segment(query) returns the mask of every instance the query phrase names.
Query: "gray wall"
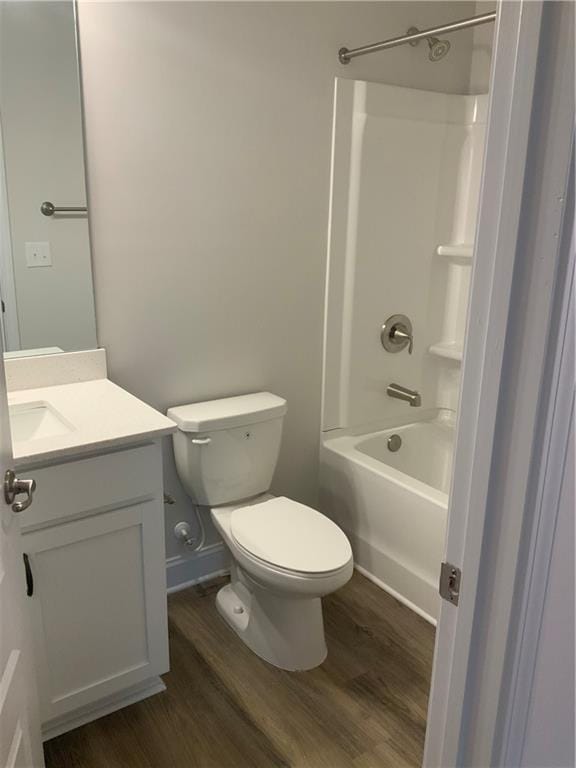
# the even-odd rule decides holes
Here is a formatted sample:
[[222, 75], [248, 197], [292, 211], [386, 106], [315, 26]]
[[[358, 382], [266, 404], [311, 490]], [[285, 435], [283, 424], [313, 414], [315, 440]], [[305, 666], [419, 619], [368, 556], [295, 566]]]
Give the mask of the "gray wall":
[[[426, 49], [407, 46], [357, 60], [346, 68], [338, 64], [335, 54], [341, 45], [359, 45], [404, 32], [412, 23], [423, 27], [471, 14], [469, 2], [351, 3], [80, 2], [80, 32], [87, 130], [89, 189], [99, 341], [107, 349], [111, 379], [163, 411], [170, 405], [266, 389], [288, 398], [289, 408], [274, 491], [311, 504], [316, 502], [321, 383], [322, 331], [330, 161], [333, 82], [335, 75], [450, 92], [468, 92], [472, 42], [470, 30], [453, 38], [449, 57], [436, 64], [428, 62]], [[177, 497], [177, 506], [167, 508], [167, 549], [170, 557], [182, 550], [169, 531], [177, 519], [193, 519], [189, 502], [176, 479], [168, 447], [165, 487]]]
[[[470, 93], [483, 93], [488, 92], [491, 60], [492, 56], [492, 43], [494, 31], [494, 24], [490, 23], [473, 28], [473, 43], [470, 73]], [[478, 15], [488, 13], [496, 10], [496, 0], [479, 0], [467, 15]]]
[[[3, 2], [0, 10], [0, 103], [11, 237], [21, 349], [58, 346], [67, 351], [93, 348], [97, 343], [87, 217], [48, 218], [41, 214], [40, 205], [45, 199], [61, 205], [83, 205], [86, 199], [84, 168], [82, 122], [73, 2]], [[52, 267], [27, 268], [24, 243], [28, 241], [48, 241], [51, 247]], [[6, 247], [0, 258], [10, 260]]]

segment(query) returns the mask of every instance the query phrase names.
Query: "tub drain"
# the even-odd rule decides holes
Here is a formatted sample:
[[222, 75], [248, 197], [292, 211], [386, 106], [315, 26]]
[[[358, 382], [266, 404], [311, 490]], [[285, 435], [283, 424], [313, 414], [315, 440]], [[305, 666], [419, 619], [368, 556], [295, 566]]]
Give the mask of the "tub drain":
[[391, 452], [395, 452], [399, 450], [402, 444], [402, 440], [399, 434], [392, 434], [388, 439], [387, 444], [388, 448]]

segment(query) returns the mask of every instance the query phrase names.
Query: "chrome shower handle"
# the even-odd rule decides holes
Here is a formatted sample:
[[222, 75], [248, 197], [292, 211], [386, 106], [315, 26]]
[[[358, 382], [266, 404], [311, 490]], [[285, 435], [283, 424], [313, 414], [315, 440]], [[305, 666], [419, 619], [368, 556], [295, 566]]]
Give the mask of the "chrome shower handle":
[[393, 353], [399, 352], [407, 347], [410, 355], [413, 351], [413, 330], [411, 321], [407, 316], [400, 314], [395, 314], [388, 318], [381, 328], [380, 338], [382, 345], [386, 351]]
[[399, 323], [393, 327], [390, 332], [390, 336], [394, 341], [398, 341], [400, 343], [404, 343], [404, 347], [408, 342], [408, 353], [412, 355], [413, 347], [413, 336], [403, 324]]

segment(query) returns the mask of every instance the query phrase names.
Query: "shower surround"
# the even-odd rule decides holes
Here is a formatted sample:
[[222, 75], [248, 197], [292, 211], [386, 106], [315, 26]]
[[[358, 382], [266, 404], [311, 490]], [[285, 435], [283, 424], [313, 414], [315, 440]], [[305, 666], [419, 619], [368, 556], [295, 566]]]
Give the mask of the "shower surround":
[[[443, 553], [456, 416], [486, 119], [487, 95], [459, 96], [337, 78], [335, 91], [328, 270], [326, 304], [321, 462], [321, 509], [345, 529], [352, 542], [358, 569], [430, 621], [435, 622], [438, 610], [437, 582]], [[414, 354], [385, 352], [380, 340], [381, 326], [390, 315], [405, 314], [413, 324]], [[421, 393], [421, 408], [387, 397], [386, 387], [393, 382]], [[388, 437], [398, 433], [402, 442], [397, 453], [388, 449]]]

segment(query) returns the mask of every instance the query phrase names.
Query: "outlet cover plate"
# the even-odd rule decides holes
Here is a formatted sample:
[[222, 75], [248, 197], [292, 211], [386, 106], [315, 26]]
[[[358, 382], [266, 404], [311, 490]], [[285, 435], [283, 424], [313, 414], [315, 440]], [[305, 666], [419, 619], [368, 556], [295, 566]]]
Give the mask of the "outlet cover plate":
[[50, 242], [46, 241], [42, 241], [38, 242], [25, 242], [25, 250], [26, 264], [28, 268], [47, 267], [52, 266]]

